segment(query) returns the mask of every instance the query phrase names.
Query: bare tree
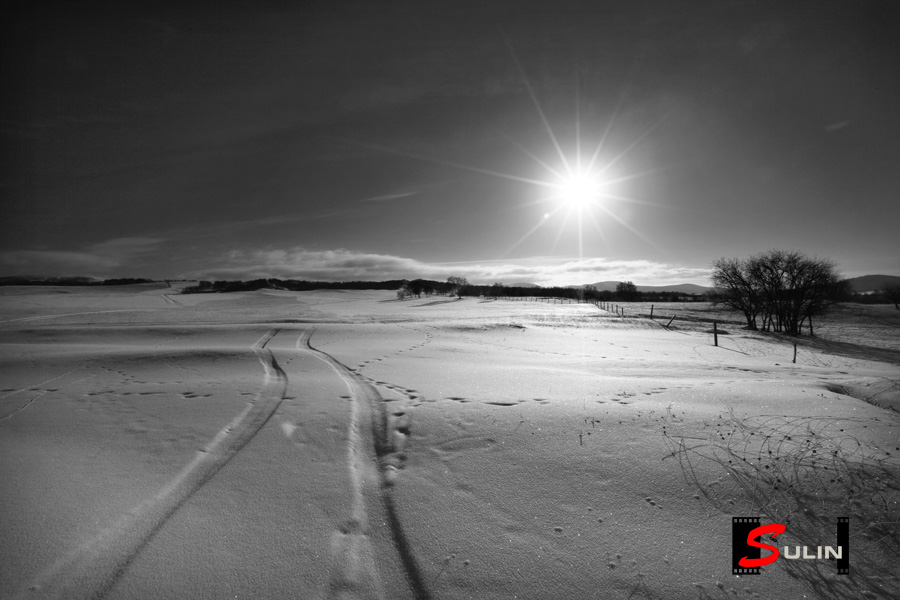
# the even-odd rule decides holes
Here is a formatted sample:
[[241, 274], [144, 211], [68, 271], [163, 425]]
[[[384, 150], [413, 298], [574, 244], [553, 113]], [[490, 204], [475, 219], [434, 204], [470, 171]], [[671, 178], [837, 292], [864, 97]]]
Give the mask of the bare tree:
[[757, 316], [762, 314], [762, 331], [786, 332], [790, 335], [799, 335], [805, 323], [812, 334], [812, 317], [822, 314], [832, 305], [843, 300], [847, 291], [847, 283], [838, 276], [834, 263], [826, 259], [810, 258], [799, 252], [793, 251], [772, 250], [748, 259], [719, 259], [713, 263], [712, 283], [717, 289], [717, 299], [719, 303], [743, 312], [750, 329], [757, 329]]
[[886, 285], [882, 287], [882, 291], [887, 297], [890, 301], [894, 303], [896, 309], [900, 311], [900, 285]]
[[759, 328], [756, 320], [761, 308], [760, 292], [751, 280], [749, 269], [749, 261], [735, 258], [728, 259], [721, 258], [713, 262], [713, 272], [711, 278], [713, 286], [716, 290], [713, 296], [714, 303], [742, 312], [746, 319], [748, 329], [755, 330]]
[[777, 320], [776, 331], [783, 331], [791, 335], [799, 335], [806, 320], [812, 336], [812, 318], [825, 312], [828, 307], [841, 300], [841, 278], [837, 275], [835, 264], [826, 259], [809, 258], [798, 252], [787, 252], [775, 250], [756, 257], [753, 261], [764, 274], [763, 281], [769, 310]]
[[468, 280], [464, 277], [455, 276], [451, 276], [447, 279], [450, 289], [450, 295], [456, 295], [460, 300], [463, 291], [466, 286], [468, 286]]

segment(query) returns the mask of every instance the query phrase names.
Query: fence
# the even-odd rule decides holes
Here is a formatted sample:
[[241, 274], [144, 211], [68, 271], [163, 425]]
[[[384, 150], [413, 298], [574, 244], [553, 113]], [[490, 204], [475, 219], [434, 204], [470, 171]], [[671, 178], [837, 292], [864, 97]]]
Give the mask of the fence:
[[[622, 318], [626, 317], [626, 307], [612, 302], [594, 300], [557, 297], [529, 296], [495, 296], [483, 295], [482, 297], [487, 299], [526, 302], [545, 302], [549, 304], [591, 304], [602, 310]], [[682, 315], [680, 318], [676, 312], [671, 315], [655, 315], [656, 305], [651, 303], [649, 314], [635, 311], [627, 316], [635, 318], [648, 318], [669, 331], [674, 320], [705, 324], [712, 326], [713, 345], [718, 347], [718, 337], [720, 333], [719, 327], [720, 319], [704, 319], [692, 316]], [[740, 323], [736, 321], [724, 321], [736, 324]]]

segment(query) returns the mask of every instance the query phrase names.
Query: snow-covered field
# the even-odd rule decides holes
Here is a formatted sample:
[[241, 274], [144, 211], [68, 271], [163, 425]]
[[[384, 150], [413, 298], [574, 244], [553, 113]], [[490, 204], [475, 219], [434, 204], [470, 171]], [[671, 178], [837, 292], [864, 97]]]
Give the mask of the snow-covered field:
[[[604, 598], [897, 598], [900, 588], [900, 351], [876, 340], [867, 346], [864, 331], [892, 340], [897, 325], [878, 322], [842, 340], [801, 343], [794, 364], [792, 343], [725, 325], [716, 348], [706, 325], [675, 322], [670, 330], [647, 318], [615, 316], [590, 305], [433, 298], [398, 301], [392, 292], [325, 291], [182, 295], [161, 285], [112, 288], [0, 288], [0, 597], [144, 599], [148, 598], [569, 599]], [[731, 516], [760, 516], [761, 522], [786, 524], [777, 546], [834, 546], [836, 516], [851, 517], [851, 573], [839, 576], [832, 561], [780, 558], [757, 575], [731, 575]]]

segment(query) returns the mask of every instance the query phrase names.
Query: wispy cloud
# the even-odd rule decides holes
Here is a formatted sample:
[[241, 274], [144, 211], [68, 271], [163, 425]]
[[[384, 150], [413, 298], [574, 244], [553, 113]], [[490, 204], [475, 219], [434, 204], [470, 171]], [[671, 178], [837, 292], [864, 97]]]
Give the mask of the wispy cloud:
[[165, 238], [153, 237], [127, 237], [111, 239], [89, 247], [88, 253], [118, 261], [119, 265], [136, 258], [155, 253], [160, 245], [167, 241]]
[[428, 271], [428, 266], [413, 259], [386, 255], [356, 252], [344, 249], [317, 251], [300, 248], [285, 249], [265, 249], [246, 251], [231, 251], [217, 261], [219, 265], [189, 273], [184, 276], [207, 279], [238, 279], [273, 278], [331, 281], [352, 280], [377, 280], [421, 277], [423, 272]]
[[0, 264], [5, 275], [48, 276], [92, 275], [105, 272], [115, 267], [120, 263], [115, 258], [93, 254], [87, 252], [67, 251], [21, 250], [0, 253]]
[[412, 186], [405, 188], [397, 189], [391, 192], [370, 197], [358, 201], [362, 203], [371, 202], [388, 202], [396, 200], [401, 200], [422, 194], [432, 189], [444, 186], [452, 181], [438, 181], [440, 182]]
[[262, 230], [266, 228], [279, 226], [300, 221], [320, 221], [349, 216], [353, 211], [345, 209], [338, 209], [309, 213], [285, 214], [273, 217], [254, 219], [227, 221], [198, 225], [193, 225], [166, 229], [159, 232], [159, 236], [172, 240], [193, 240], [198, 238], [219, 237], [226, 237], [236, 233], [254, 230]]
[[236, 221], [223, 222], [174, 228], [164, 232], [167, 238], [185, 238], [192, 239], [202, 237], [219, 236], [247, 230], [282, 224], [299, 220], [302, 215], [282, 215], [282, 216]]
[[402, 192], [400, 193], [388, 194], [371, 197], [359, 201], [361, 202], [382, 202], [401, 199], [409, 197], [415, 195], [415, 192]]
[[166, 240], [162, 238], [140, 237], [113, 238], [112, 239], [75, 251], [49, 250], [20, 250], [0, 253], [0, 268], [7, 275], [44, 276], [103, 276], [142, 257], [154, 254]]
[[573, 285], [607, 281], [629, 280], [642, 285], [658, 285], [688, 283], [708, 284], [709, 269], [672, 265], [644, 260], [615, 260], [603, 258], [570, 259], [538, 258], [504, 261], [474, 261], [462, 263], [427, 263], [411, 258], [341, 249], [331, 250], [312, 250], [296, 247], [288, 249], [266, 249], [231, 252], [217, 260], [218, 265], [184, 274], [181, 276], [202, 279], [241, 279], [272, 278], [329, 281], [406, 279], [420, 278], [443, 280], [452, 275], [463, 276], [475, 283], [491, 283], [498, 281], [509, 284], [527, 282], [543, 285]]

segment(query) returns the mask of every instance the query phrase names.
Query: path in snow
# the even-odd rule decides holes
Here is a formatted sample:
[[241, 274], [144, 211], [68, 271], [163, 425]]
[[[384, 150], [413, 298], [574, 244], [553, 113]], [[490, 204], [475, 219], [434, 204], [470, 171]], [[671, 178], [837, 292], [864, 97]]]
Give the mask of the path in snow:
[[366, 379], [329, 355], [311, 345], [309, 336], [301, 336], [297, 343], [297, 348], [308, 352], [328, 364], [345, 382], [350, 392], [352, 404], [348, 436], [348, 467], [353, 495], [351, 516], [332, 537], [330, 574], [325, 596], [329, 600], [350, 597], [365, 600], [383, 599], [384, 595], [369, 538], [370, 532], [380, 524], [387, 527], [411, 591], [415, 600], [425, 600], [431, 598], [415, 556], [399, 519], [392, 491], [392, 485], [404, 460], [409, 426], [401, 410], [389, 416], [384, 400]]

